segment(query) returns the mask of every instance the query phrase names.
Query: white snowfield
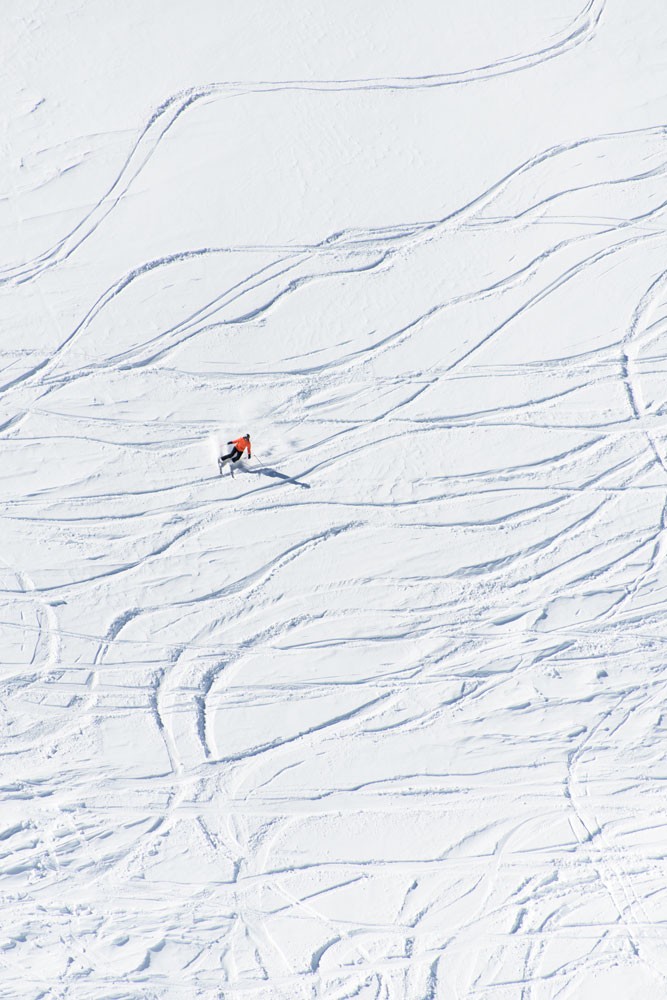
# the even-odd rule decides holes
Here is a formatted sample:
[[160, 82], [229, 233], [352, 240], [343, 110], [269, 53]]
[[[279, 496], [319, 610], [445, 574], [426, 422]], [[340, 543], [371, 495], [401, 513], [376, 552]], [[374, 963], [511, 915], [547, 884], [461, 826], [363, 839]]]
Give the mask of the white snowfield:
[[[0, 37], [0, 724], [0, 998], [71, 1000], [657, 1000], [667, 996], [667, 15], [664, 0], [278, 0], [4, 1]], [[254, 455], [218, 476], [216, 456], [249, 430]]]

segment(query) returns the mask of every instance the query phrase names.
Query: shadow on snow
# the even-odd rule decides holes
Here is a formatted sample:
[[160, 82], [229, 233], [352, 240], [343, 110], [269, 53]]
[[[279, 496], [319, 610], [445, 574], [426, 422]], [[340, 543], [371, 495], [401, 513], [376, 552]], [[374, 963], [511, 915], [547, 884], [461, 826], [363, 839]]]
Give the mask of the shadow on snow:
[[310, 489], [310, 484], [284, 474], [272, 468], [264, 467], [260, 469], [246, 469], [247, 472], [251, 472], [253, 474], [264, 475], [273, 478], [293, 483], [307, 489]]

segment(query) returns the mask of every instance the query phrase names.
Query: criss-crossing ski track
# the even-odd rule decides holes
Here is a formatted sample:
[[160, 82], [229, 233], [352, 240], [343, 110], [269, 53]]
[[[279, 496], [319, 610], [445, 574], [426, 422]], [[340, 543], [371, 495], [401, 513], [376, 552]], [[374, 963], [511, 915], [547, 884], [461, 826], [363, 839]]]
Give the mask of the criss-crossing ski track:
[[[5, 299], [26, 283], [42, 301], [51, 344], [25, 348], [18, 335], [3, 361], [0, 416], [5, 460], [1, 586], [3, 768], [0, 867], [5, 888], [0, 995], [99, 999], [113, 997], [432, 998], [439, 996], [542, 1000], [590, 995], [591, 983], [621, 967], [666, 992], [664, 853], [665, 572], [667, 229], [665, 128], [644, 128], [554, 145], [527, 159], [443, 218], [370, 229], [346, 229], [314, 244], [212, 246], [164, 253], [110, 274], [86, 258], [89, 239], [103, 233], [170, 130], [186, 129], [190, 111], [203, 100], [211, 123], [223, 98], [281, 91], [451, 86], [530, 68], [592, 37], [605, 6], [591, 1], [558, 41], [474, 71], [411, 79], [205, 85], [168, 99], [152, 114], [107, 193], [50, 249], [0, 270]], [[217, 477], [205, 440], [244, 399], [253, 399], [258, 461], [233, 479]], [[65, 293], [85, 266], [99, 286], [69, 328], [47, 315], [55, 288]], [[599, 307], [580, 322], [580, 302], [593, 294]]]

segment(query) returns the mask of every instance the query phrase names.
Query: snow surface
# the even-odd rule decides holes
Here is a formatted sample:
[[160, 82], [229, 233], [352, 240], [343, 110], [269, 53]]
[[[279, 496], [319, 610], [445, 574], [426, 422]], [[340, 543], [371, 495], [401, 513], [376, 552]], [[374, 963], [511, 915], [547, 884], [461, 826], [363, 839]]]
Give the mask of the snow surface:
[[[86, 1], [4, 0], [0, 49], [0, 426], [2, 438], [0, 581], [1, 858], [0, 997], [81, 1000], [267, 1000], [633, 1000], [667, 997], [667, 623], [663, 604], [667, 591], [667, 9], [663, 0], [335, 0]], [[216, 448], [249, 429], [256, 451], [234, 475], [217, 476]]]

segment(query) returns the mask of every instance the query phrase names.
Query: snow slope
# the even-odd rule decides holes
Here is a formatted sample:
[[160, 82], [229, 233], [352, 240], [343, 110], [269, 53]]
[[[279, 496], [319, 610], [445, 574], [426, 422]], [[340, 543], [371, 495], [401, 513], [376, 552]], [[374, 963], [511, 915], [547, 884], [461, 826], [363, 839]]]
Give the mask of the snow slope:
[[[628, 1000], [667, 996], [666, 646], [667, 408], [667, 11], [662, 0], [482, 0], [213, 2], [5, 0], [0, 47], [0, 428], [2, 439], [0, 582], [1, 803], [0, 996], [8, 998], [358, 1000]], [[216, 447], [249, 429], [256, 452], [233, 477], [216, 475]]]

